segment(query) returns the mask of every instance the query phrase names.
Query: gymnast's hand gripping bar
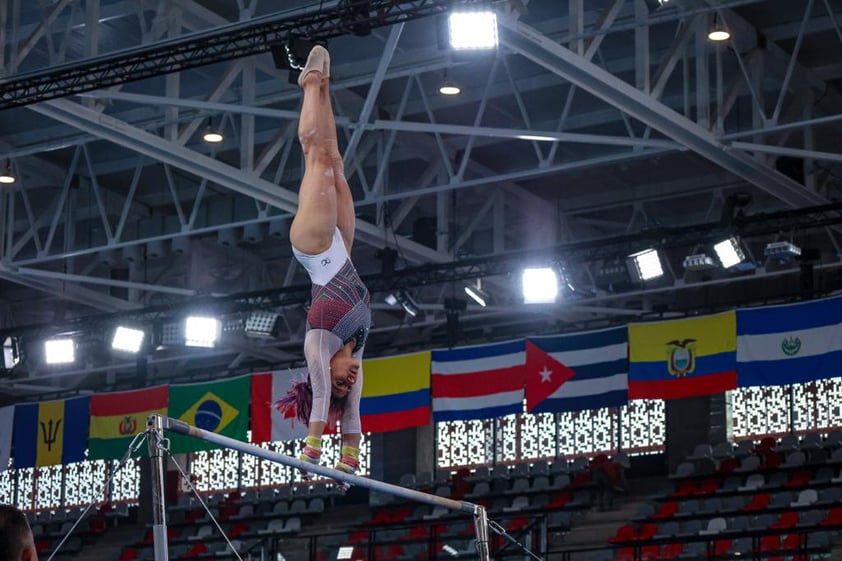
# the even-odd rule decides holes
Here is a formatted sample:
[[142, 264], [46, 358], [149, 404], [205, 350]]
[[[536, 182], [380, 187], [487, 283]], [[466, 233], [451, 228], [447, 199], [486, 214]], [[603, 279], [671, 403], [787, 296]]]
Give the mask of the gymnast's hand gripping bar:
[[[486, 510], [483, 506], [468, 502], [455, 500], [348, 473], [343, 471], [303, 461], [297, 458], [281, 454], [247, 443], [195, 427], [176, 419], [165, 416], [151, 415], [148, 424], [149, 430], [153, 432], [164, 430], [201, 439], [209, 442], [304, 471], [311, 472], [337, 481], [410, 500], [463, 512], [474, 516], [478, 554], [481, 561], [489, 561], [488, 536], [488, 522]], [[162, 435], [158, 434], [156, 438], [161, 439]]]

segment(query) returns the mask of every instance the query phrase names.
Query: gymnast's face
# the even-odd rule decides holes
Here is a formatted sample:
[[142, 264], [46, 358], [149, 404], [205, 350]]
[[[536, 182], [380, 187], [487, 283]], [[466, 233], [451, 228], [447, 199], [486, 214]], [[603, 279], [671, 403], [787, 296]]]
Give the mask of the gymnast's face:
[[349, 343], [334, 355], [331, 359], [330, 364], [332, 396], [338, 399], [342, 399], [346, 397], [350, 391], [351, 387], [356, 383], [360, 367], [360, 362], [351, 356], [353, 343]]

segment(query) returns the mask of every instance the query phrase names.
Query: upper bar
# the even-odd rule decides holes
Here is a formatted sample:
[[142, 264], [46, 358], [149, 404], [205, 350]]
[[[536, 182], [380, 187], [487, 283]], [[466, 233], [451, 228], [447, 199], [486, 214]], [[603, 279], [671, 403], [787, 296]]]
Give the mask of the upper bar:
[[338, 481], [411, 500], [476, 515], [485, 509], [481, 506], [473, 503], [451, 499], [347, 473], [343, 471], [303, 461], [297, 458], [280, 454], [260, 447], [195, 427], [176, 419], [165, 416], [160, 416], [163, 428], [177, 433], [194, 437], [271, 461], [324, 476]]

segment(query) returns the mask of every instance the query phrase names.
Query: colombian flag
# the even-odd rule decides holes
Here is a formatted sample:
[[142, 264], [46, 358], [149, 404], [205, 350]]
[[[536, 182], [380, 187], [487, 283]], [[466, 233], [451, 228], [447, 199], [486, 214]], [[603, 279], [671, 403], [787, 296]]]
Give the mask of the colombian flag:
[[431, 355], [429, 351], [417, 353], [363, 361], [364, 376], [361, 403], [360, 407], [362, 428], [363, 432], [385, 432], [430, 424], [431, 408], [430, 377]]
[[714, 394], [736, 388], [736, 315], [733, 310], [719, 314], [669, 321], [629, 325], [629, 399], [670, 399]]
[[14, 418], [14, 468], [37, 467], [78, 462], [84, 460], [87, 443], [89, 412], [89, 397], [21, 404], [15, 405]]
[[93, 395], [90, 399], [90, 424], [89, 459], [118, 459], [124, 455], [135, 435], [146, 430], [148, 416], [154, 414], [167, 415], [168, 385], [153, 388]]
[[[249, 399], [251, 378], [248, 375], [214, 382], [208, 382], [180, 385], [171, 385], [169, 392], [169, 416], [202, 429], [242, 441], [247, 441]], [[219, 448], [219, 446], [193, 437], [171, 434], [171, 452], [176, 453], [184, 453]]]

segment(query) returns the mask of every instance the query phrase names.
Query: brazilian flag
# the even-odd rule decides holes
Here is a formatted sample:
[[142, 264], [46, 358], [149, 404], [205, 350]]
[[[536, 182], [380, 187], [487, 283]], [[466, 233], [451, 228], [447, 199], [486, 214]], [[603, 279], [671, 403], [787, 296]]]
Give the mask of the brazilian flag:
[[[219, 381], [170, 386], [169, 403], [169, 416], [175, 418], [202, 429], [243, 441], [247, 441], [248, 418], [251, 376], [248, 375]], [[196, 438], [169, 433], [172, 453], [185, 453], [219, 448], [219, 446]]]

